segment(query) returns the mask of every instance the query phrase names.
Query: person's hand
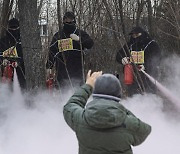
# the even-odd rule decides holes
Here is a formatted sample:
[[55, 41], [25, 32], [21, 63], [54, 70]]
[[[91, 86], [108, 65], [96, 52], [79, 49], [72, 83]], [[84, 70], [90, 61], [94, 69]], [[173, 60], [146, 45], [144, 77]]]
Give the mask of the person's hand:
[[10, 62], [6, 59], [3, 59], [2, 65], [4, 66], [8, 66], [6, 65]]
[[129, 57], [125, 57], [123, 58], [122, 59], [122, 64], [125, 65], [130, 63], [130, 58]]
[[144, 65], [138, 65], [139, 72], [140, 71], [144, 70], [142, 71], [144, 71], [145, 69]]
[[79, 39], [80, 39], [78, 35], [74, 34], [70, 34], [70, 38], [71, 36], [72, 40], [77, 41], [79, 41]]
[[91, 70], [89, 70], [87, 74], [86, 83], [87, 84], [91, 86], [93, 89], [94, 87], [94, 85], [97, 78], [102, 75], [102, 71], [94, 72], [91, 74]]

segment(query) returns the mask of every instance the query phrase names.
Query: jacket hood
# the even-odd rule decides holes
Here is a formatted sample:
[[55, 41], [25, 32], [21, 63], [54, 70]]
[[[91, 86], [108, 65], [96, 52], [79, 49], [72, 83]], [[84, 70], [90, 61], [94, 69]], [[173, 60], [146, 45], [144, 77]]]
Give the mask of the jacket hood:
[[119, 97], [120, 99], [121, 95], [121, 85], [119, 80], [115, 75], [111, 74], [104, 74], [99, 77], [97, 79], [94, 86], [93, 94], [98, 94], [109, 95], [117, 97]]
[[126, 118], [126, 114], [122, 110], [120, 106], [122, 106], [117, 101], [100, 98], [95, 98], [93, 101], [88, 103], [86, 107], [85, 112], [84, 111], [85, 118], [87, 122], [91, 127], [103, 129], [117, 127], [122, 126], [125, 119]]
[[133, 27], [129, 34], [130, 35], [139, 33], [143, 33], [145, 31], [140, 27]]
[[[131, 35], [130, 40], [130, 44], [141, 42], [144, 43], [148, 41], [146, 40], [150, 41], [148, 40], [152, 40], [150, 36], [145, 30], [140, 27], [136, 27], [132, 28], [131, 32], [128, 34]], [[132, 35], [133, 34], [135, 33], [142, 33], [142, 35], [136, 38], [133, 38]]]
[[18, 28], [19, 27], [19, 23], [18, 19], [14, 18], [13, 18], [9, 20], [8, 23], [8, 28]]

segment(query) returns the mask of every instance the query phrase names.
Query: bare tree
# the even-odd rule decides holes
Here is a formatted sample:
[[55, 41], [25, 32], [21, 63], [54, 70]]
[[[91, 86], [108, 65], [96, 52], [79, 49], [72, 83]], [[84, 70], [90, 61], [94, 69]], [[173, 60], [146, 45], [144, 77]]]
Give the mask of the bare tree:
[[3, 0], [2, 13], [1, 11], [0, 24], [1, 22], [0, 27], [0, 38], [4, 36], [5, 34], [5, 33], [7, 26], [9, 17], [11, 13], [12, 8], [14, 1], [15, 0]]
[[180, 5], [179, 0], [163, 0], [165, 1], [161, 1], [161, 5], [159, 5], [157, 15], [156, 21], [158, 26], [157, 27], [158, 32], [160, 41], [165, 50], [163, 51], [170, 51], [172, 54], [172, 52], [179, 53], [180, 49], [180, 13], [179, 9]]
[[39, 15], [43, 6], [43, 4], [44, 0], [40, 0], [38, 8], [38, 15]]
[[[178, 51], [180, 48], [180, 40], [179, 42], [180, 34], [180, 14], [179, 9], [180, 5], [178, 0], [135, 0], [114, 0], [110, 1], [104, 0], [59, 0], [55, 1], [43, 0], [39, 0], [38, 6], [34, 7], [37, 1], [19, 0], [20, 18], [22, 32], [21, 32], [24, 51], [27, 55], [25, 55], [27, 63], [26, 70], [37, 65], [42, 67], [40, 68], [31, 70], [36, 73], [40, 71], [43, 79], [44, 63], [45, 59], [41, 54], [41, 46], [39, 38], [37, 22], [38, 18], [36, 13], [39, 14], [47, 12], [46, 16], [49, 26], [49, 40], [51, 40], [52, 35], [56, 30], [62, 26], [62, 16], [65, 11], [72, 11], [76, 14], [79, 28], [86, 30], [94, 40], [95, 44], [91, 54], [86, 55], [86, 65], [96, 70], [101, 68], [105, 71], [113, 68], [111, 67], [116, 65], [115, 58], [116, 51], [125, 43], [128, 38], [128, 33], [133, 26], [140, 26], [146, 29], [161, 45], [170, 50]], [[36, 59], [34, 60], [39, 62], [34, 65], [30, 64], [29, 63], [33, 56], [28, 60], [28, 54], [33, 53], [34, 57], [39, 57], [40, 61]], [[13, 1], [14, 0], [4, 0], [3, 8], [8, 8]], [[47, 10], [43, 7], [47, 2], [52, 3], [56, 2], [52, 8], [50, 6]], [[6, 22], [1, 19], [1, 22], [4, 26]], [[34, 72], [33, 75], [28, 75], [28, 77], [36, 76]], [[32, 39], [25, 38], [25, 35], [30, 37], [27, 37]], [[5, 15], [0, 17], [5, 18]], [[35, 7], [38, 8], [36, 12]], [[26, 49], [27, 45], [29, 49]], [[36, 84], [39, 86], [40, 83]]]
[[145, 1], [143, 0], [137, 0], [137, 11], [136, 22], [136, 26], [139, 26], [139, 23], [141, 18], [141, 14], [143, 10], [145, 3]]
[[147, 0], [147, 4], [148, 16], [148, 20], [149, 34], [150, 32], [151, 36], [154, 36], [154, 33], [153, 28], [154, 30], [153, 23], [153, 12], [151, 0]]
[[118, 8], [118, 9], [120, 16], [121, 22], [123, 34], [126, 35], [125, 23], [124, 22], [123, 8], [123, 1], [122, 0], [118, 0], [118, 5], [119, 3]]
[[57, 0], [57, 11], [58, 25], [59, 29], [63, 28], [62, 27], [62, 22], [61, 11], [61, 7], [60, 6], [61, 0]]
[[45, 86], [45, 59], [43, 54], [41, 45], [40, 32], [38, 24], [38, 15], [37, 4], [37, 0], [30, 0], [32, 1], [26, 0], [20, 0], [18, 1], [20, 20], [20, 27], [22, 43], [23, 53], [25, 64], [27, 87], [28, 90], [36, 90], [37, 88], [41, 88]]

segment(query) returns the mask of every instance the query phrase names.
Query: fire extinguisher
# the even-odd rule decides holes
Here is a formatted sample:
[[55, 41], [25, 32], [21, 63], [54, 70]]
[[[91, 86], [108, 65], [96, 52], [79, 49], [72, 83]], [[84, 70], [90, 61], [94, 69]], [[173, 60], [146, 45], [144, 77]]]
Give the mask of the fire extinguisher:
[[129, 85], [133, 83], [133, 68], [132, 64], [126, 64], [124, 67], [124, 84]]
[[49, 90], [52, 90], [54, 85], [54, 81], [53, 76], [54, 75], [50, 74], [48, 79], [46, 81], [46, 85]]
[[3, 72], [2, 81], [4, 83], [8, 82], [12, 82], [14, 73], [14, 69], [11, 63], [9, 61], [8, 63], [4, 68]]

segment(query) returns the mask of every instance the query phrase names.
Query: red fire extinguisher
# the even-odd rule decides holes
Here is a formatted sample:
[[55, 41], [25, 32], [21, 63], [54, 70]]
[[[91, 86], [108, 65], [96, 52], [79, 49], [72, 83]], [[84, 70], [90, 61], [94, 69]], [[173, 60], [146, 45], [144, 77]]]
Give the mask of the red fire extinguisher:
[[124, 67], [124, 84], [129, 85], [133, 83], [133, 68], [132, 64], [126, 64]]
[[48, 79], [46, 81], [46, 85], [49, 90], [52, 90], [54, 85], [54, 81], [53, 76], [54, 75], [50, 74]]
[[8, 83], [12, 82], [13, 77], [14, 73], [14, 68], [10, 62], [8, 62], [8, 63], [4, 68], [3, 72], [2, 81], [4, 83], [8, 82]]

